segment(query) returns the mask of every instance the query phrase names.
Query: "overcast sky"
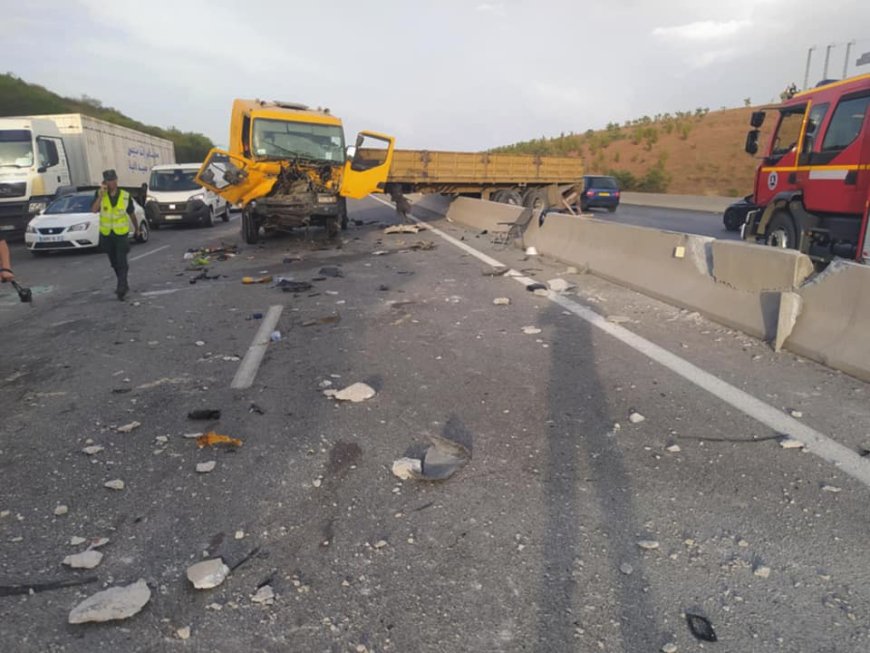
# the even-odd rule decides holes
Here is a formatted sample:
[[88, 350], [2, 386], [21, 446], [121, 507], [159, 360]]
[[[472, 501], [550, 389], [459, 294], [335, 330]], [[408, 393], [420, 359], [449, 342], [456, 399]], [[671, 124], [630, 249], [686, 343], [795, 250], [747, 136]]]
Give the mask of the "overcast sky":
[[1, 0], [0, 40], [3, 44], [2, 68], [69, 97], [87, 94], [146, 123], [202, 132], [226, 145], [231, 101], [236, 97], [290, 100], [329, 107], [345, 121], [346, 130], [374, 129], [395, 135], [401, 148], [476, 150], [542, 136], [603, 127], [606, 123], [671, 111], [741, 106], [748, 96], [755, 104], [772, 100], [790, 82], [802, 84], [808, 47], [816, 45], [810, 84], [821, 78], [826, 44], [839, 44], [832, 50], [829, 77], [841, 77], [846, 42], [855, 38], [849, 74], [870, 73], [870, 65], [855, 69], [854, 59], [870, 49], [870, 0], [608, 0], [601, 2], [562, 0], [332, 0], [325, 3], [293, 0], [187, 0], [135, 2], [124, 0]]

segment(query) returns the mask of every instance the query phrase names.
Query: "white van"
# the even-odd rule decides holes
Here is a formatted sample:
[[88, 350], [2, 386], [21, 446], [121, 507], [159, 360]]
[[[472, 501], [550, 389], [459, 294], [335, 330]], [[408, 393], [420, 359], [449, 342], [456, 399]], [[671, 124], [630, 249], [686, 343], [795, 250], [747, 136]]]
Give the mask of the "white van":
[[213, 227], [216, 219], [229, 220], [229, 206], [223, 198], [199, 185], [195, 179], [202, 164], [194, 163], [159, 165], [152, 167], [145, 209], [150, 224], [153, 229], [158, 229], [162, 226], [177, 224], [192, 224]]

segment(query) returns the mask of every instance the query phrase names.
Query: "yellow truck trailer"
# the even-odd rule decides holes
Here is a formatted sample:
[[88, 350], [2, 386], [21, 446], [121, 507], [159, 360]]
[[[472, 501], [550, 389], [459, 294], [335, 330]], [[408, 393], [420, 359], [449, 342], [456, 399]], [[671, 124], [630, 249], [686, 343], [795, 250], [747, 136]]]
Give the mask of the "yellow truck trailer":
[[399, 194], [422, 193], [441, 193], [456, 196], [467, 196], [539, 209], [558, 207], [574, 202], [582, 188], [583, 167], [580, 158], [418, 150], [394, 150], [385, 190], [395, 199]]

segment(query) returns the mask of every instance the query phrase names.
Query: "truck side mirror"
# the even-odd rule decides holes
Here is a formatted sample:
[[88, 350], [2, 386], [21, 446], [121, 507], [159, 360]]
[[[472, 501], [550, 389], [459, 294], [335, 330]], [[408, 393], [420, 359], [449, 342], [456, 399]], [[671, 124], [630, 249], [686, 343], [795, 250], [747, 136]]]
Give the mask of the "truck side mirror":
[[745, 150], [748, 154], [753, 155], [757, 154], [758, 150], [759, 130], [754, 128], [753, 130], [748, 131], [745, 144]]
[[351, 145], [346, 148], [346, 156], [347, 160], [353, 160], [355, 156], [356, 152], [356, 146]]
[[752, 127], [758, 129], [763, 125], [766, 115], [764, 111], [754, 111], [751, 115], [750, 124]]

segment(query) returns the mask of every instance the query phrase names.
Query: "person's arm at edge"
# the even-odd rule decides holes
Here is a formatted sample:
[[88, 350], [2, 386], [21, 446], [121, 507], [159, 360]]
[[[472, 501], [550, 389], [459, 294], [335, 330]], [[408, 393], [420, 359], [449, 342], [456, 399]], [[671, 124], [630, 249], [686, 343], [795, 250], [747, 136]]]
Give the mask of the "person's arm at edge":
[[3, 271], [0, 271], [0, 280], [5, 283], [5, 282], [14, 280], [14, 274], [11, 270], [11, 256], [6, 239], [0, 239], [0, 267]]
[[130, 196], [127, 207], [127, 212], [133, 224], [134, 228], [134, 234], [137, 238], [139, 235], [139, 228], [140, 230], [138, 219], [135, 213], [135, 205], [132, 196]]

